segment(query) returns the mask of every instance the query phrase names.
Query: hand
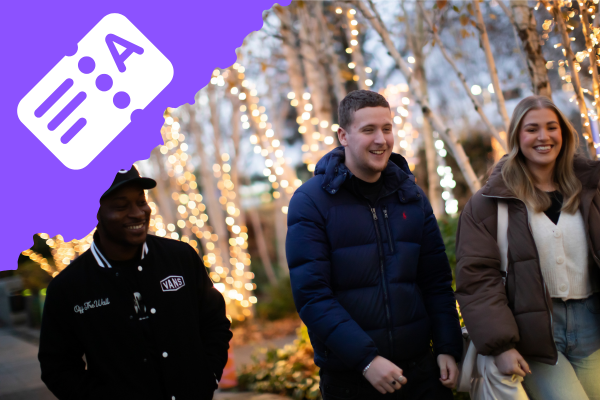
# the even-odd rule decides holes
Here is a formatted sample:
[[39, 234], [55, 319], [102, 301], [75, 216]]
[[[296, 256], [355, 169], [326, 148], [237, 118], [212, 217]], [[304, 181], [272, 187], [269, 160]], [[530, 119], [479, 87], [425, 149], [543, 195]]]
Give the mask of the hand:
[[440, 380], [444, 386], [451, 389], [455, 388], [457, 382], [459, 371], [455, 360], [453, 356], [445, 354], [440, 354], [437, 358], [437, 362], [440, 369]]
[[532, 374], [527, 363], [524, 359], [516, 349], [511, 349], [506, 351], [495, 357], [495, 361], [498, 369], [502, 374], [511, 376], [515, 374], [525, 378], [526, 373]]
[[390, 393], [400, 389], [402, 385], [406, 384], [407, 380], [402, 374], [403, 372], [400, 368], [388, 360], [380, 356], [376, 356], [373, 360], [364, 377], [373, 385], [373, 387], [383, 394]]

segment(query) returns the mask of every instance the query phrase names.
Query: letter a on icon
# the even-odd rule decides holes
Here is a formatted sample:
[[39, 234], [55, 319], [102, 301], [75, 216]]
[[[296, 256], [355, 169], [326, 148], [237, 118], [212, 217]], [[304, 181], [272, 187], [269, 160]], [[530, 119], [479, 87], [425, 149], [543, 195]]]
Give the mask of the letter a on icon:
[[[126, 70], [125, 62], [130, 55], [134, 53], [141, 55], [144, 51], [142, 47], [136, 45], [116, 35], [112, 34], [108, 34], [105, 39], [110, 52], [114, 60], [117, 67], [120, 72], [125, 72]], [[116, 43], [126, 49], [120, 53], [115, 45]]]

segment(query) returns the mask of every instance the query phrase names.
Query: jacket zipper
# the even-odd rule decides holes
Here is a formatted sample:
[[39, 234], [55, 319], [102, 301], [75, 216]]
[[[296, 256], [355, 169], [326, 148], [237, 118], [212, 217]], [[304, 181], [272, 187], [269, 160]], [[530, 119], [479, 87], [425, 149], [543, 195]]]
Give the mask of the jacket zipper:
[[[556, 366], [558, 363], [558, 349], [555, 340], [553, 332], [553, 316], [548, 305], [547, 300], [547, 290], [546, 285], [541, 269], [541, 264], [539, 254], [536, 247], [536, 253], [538, 264], [540, 276], [542, 277], [542, 282], [544, 295], [544, 299], [546, 303], [548, 312], [550, 319], [550, 330], [552, 341], [554, 345], [556, 352], [557, 356], [557, 360], [555, 364]], [[511, 197], [489, 196], [483, 195], [483, 197], [502, 199], [512, 199], [520, 201], [524, 203], [523, 201], [515, 197]], [[527, 224], [528, 228], [533, 239], [533, 233], [529, 221], [528, 217], [529, 211], [526, 206], [526, 210]], [[508, 276], [508, 270], [506, 274]]]
[[393, 242], [391, 234], [391, 231], [389, 227], [388, 218], [387, 206], [383, 206], [383, 210], [384, 216], [385, 225], [388, 237], [389, 247], [392, 254], [394, 253], [394, 249]]
[[381, 274], [385, 303], [386, 315], [388, 322], [388, 332], [389, 340], [391, 348], [391, 354], [393, 354], [394, 345], [393, 343], [392, 326], [391, 315], [389, 307], [389, 300], [386, 282], [385, 283], [384, 257], [380, 234], [377, 221], [378, 219], [375, 208], [370, 207], [374, 223], [377, 239], [377, 243], [379, 255], [380, 263], [380, 274]]

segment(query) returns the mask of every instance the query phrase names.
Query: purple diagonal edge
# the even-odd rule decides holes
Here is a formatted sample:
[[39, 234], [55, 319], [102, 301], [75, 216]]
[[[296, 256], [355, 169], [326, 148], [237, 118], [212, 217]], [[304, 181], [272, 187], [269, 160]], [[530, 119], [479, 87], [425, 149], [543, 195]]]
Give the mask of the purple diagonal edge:
[[87, 95], [86, 93], [82, 91], [77, 94], [58, 114], [48, 125], [48, 129], [53, 132], [74, 110], [86, 99]]
[[61, 137], [61, 141], [63, 144], [67, 144], [73, 137], [83, 129], [87, 123], [87, 120], [84, 118], [80, 118], [79, 120], [75, 122], [71, 128]]
[[73, 81], [71, 78], [67, 78], [39, 107], [35, 110], [34, 115], [38, 118], [42, 117], [46, 113], [73, 85]]

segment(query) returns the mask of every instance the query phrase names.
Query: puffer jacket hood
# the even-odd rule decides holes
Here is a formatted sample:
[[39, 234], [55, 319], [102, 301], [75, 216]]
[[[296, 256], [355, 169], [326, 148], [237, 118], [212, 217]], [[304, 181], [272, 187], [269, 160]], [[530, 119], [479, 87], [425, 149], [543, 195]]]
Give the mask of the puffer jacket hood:
[[[354, 175], [347, 167], [344, 163], [345, 159], [345, 150], [343, 146], [339, 146], [327, 154], [317, 163], [314, 174], [323, 176], [322, 188], [327, 192], [334, 195], [339, 190], [341, 186], [350, 182]], [[386, 168], [383, 172], [384, 183], [381, 197], [384, 197], [390, 193], [396, 191], [405, 180], [415, 183], [415, 178], [411, 171], [405, 158], [401, 155], [396, 153], [392, 153]], [[414, 185], [406, 185], [404, 188], [404, 197], [416, 198], [418, 191], [418, 186]]]
[[322, 368], [340, 371], [361, 371], [377, 354], [397, 363], [414, 359], [428, 352], [432, 343], [436, 354], [450, 354], [459, 360], [462, 350], [462, 340], [452, 287], [452, 277], [439, 229], [430, 205], [423, 192], [416, 184], [406, 161], [401, 155], [393, 153], [383, 173], [383, 185], [378, 199], [372, 205], [355, 189], [353, 173], [344, 165], [345, 153], [342, 146], [331, 151], [318, 162], [313, 177], [296, 190], [288, 210], [288, 232], [286, 240], [286, 251], [295, 303], [301, 318], [307, 326], [315, 354], [315, 363]]
[[[456, 294], [466, 326], [479, 353], [486, 355], [497, 355], [514, 347], [523, 355], [533, 360], [549, 364], [555, 364], [558, 356], [552, 333], [552, 300], [543, 280], [537, 248], [529, 227], [527, 206], [507, 188], [500, 171], [505, 160], [501, 160], [495, 168], [486, 185], [469, 200], [461, 214], [457, 235], [457, 272], [456, 276], [457, 288]], [[600, 279], [600, 162], [575, 156], [573, 167], [575, 174], [582, 184], [579, 209], [584, 222], [588, 243], [592, 285], [598, 287]], [[499, 199], [507, 202], [509, 212], [508, 237], [508, 272], [504, 286], [500, 269], [500, 254], [497, 244], [497, 206]]]

